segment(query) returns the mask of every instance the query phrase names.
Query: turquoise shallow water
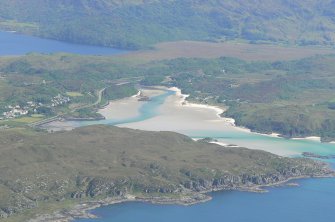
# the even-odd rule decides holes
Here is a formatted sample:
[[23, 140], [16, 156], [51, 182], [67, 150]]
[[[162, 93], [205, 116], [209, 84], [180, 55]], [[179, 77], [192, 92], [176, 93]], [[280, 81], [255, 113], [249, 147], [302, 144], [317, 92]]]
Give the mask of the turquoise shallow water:
[[64, 52], [71, 53], [89, 55], [109, 55], [125, 53], [127, 51], [111, 48], [85, 45], [68, 43], [54, 40], [43, 39], [41, 38], [0, 31], [0, 55], [23, 55], [31, 52], [48, 53]]
[[[226, 142], [224, 143], [236, 144], [247, 147], [256, 147], [260, 149], [268, 150], [271, 149], [276, 150], [292, 151], [297, 154], [301, 154], [303, 152], [313, 152], [324, 155], [335, 154], [335, 144], [321, 143], [317, 141], [307, 140], [296, 140], [272, 137], [259, 134], [251, 133], [239, 130], [223, 131], [206, 130], [196, 131], [184, 131], [185, 134], [193, 138], [199, 138], [210, 137]], [[165, 93], [151, 98], [151, 100], [143, 103], [139, 110], [139, 115], [125, 119], [113, 119], [94, 121], [68, 121], [67, 124], [76, 127], [99, 124], [116, 125], [129, 123], [143, 121], [159, 115], [159, 108], [164, 102], [166, 98], [174, 94], [174, 91], [167, 90]]]
[[159, 115], [158, 108], [159, 110], [160, 105], [162, 105], [167, 97], [174, 94], [176, 92], [168, 90], [167, 91], [160, 95], [152, 97], [150, 101], [148, 101], [144, 102], [142, 106], [139, 109], [139, 114], [136, 116], [130, 118], [122, 119], [109, 119], [94, 121], [68, 121], [67, 123], [72, 126], [74, 127], [78, 127], [90, 125], [104, 124], [107, 125], [116, 125], [142, 121], [152, 118], [158, 115]]
[[[79, 219], [74, 222], [173, 222], [202, 222], [207, 221], [248, 222], [324, 222], [335, 221], [334, 217], [335, 195], [335, 178], [327, 178], [325, 179], [307, 179], [296, 181], [301, 185], [298, 187], [275, 187], [269, 188], [269, 193], [253, 193], [233, 191], [229, 191], [212, 193], [213, 199], [208, 202], [185, 207], [178, 205], [157, 205], [137, 202], [117, 204], [96, 209], [92, 212], [100, 217], [97, 219]], [[256, 146], [262, 148], [270, 147], [276, 149], [283, 149], [300, 153], [307, 151], [324, 155], [331, 154], [335, 154], [335, 144], [327, 144], [309, 140], [291, 140], [238, 131], [220, 132], [222, 131], [190, 131], [185, 134], [195, 138], [212, 137], [226, 142], [248, 146]], [[106, 120], [93, 123], [80, 123], [80, 125], [93, 124], [99, 123], [116, 125], [118, 124], [144, 120], [159, 115], [158, 108], [172, 92], [169, 91], [162, 95], [153, 98], [152, 101], [145, 103], [140, 110], [140, 115], [133, 118], [122, 120]], [[335, 168], [335, 159], [325, 160]]]
[[[285, 187], [269, 188], [270, 192], [262, 194], [232, 191], [211, 193], [213, 200], [208, 202], [186, 207], [177, 205], [156, 205], [145, 203], [124, 203], [100, 208], [92, 211], [101, 218], [95, 219], [80, 219], [75, 221], [78, 222], [176, 222], [197, 222], [212, 221], [243, 222], [247, 221], [252, 222], [334, 222], [335, 190], [335, 179], [311, 179], [299, 180], [301, 187]], [[32, 52], [48, 53], [63, 52], [97, 55], [108, 55], [124, 53], [124, 51], [108, 48], [73, 44], [4, 32], [0, 32], [0, 55], [20, 55]], [[237, 131], [226, 132], [214, 131], [191, 131], [185, 133], [192, 137], [213, 137], [234, 144], [241, 144], [245, 146], [255, 146], [261, 148], [270, 148], [293, 151], [299, 153], [307, 151], [323, 154], [335, 154], [335, 144], [322, 144], [314, 141], [300, 140], [288, 140], [280, 138], [274, 138], [261, 135]], [[139, 115], [128, 119], [108, 120], [89, 122], [69, 122], [74, 126], [80, 126], [96, 124], [108, 124], [113, 125], [141, 121], [159, 115], [158, 109], [165, 99], [174, 92], [168, 90], [165, 94], [155, 97], [149, 102], [145, 102], [140, 109]], [[335, 160], [327, 160], [335, 169]]]
[[312, 152], [317, 153], [321, 155], [326, 155], [335, 154], [335, 144], [327, 143], [321, 143], [317, 141], [309, 140], [306, 139], [298, 140], [279, 138], [241, 131], [232, 131], [228, 132], [214, 131], [191, 131], [185, 133], [194, 138], [201, 138], [205, 136], [213, 137], [226, 143], [237, 144], [241, 146], [250, 147], [256, 147], [260, 149], [268, 150], [270, 146], [274, 150], [283, 150], [283, 151], [299, 153], [306, 152]]

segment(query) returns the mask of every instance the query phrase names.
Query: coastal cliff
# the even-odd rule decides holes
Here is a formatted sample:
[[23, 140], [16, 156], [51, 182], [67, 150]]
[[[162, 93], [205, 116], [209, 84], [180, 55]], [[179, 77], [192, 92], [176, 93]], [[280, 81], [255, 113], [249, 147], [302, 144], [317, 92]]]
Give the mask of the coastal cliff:
[[[183, 135], [170, 132], [150, 132], [104, 126], [90, 126], [76, 129], [70, 132], [47, 133], [23, 130], [5, 130], [0, 136], [0, 156], [1, 160], [0, 185], [0, 217], [5, 221], [24, 221], [35, 217], [40, 214], [57, 212], [60, 217], [69, 218], [79, 216], [88, 216], [85, 210], [102, 205], [116, 202], [134, 200], [161, 203], [168, 203], [191, 204], [210, 199], [204, 193], [217, 190], [245, 190], [258, 192], [262, 191], [261, 187], [281, 183], [295, 178], [333, 176], [334, 172], [325, 164], [302, 158], [296, 159], [280, 157], [266, 152], [234, 147], [225, 147], [204, 142], [196, 142]], [[86, 207], [80, 208], [72, 213], [68, 209], [80, 203], [86, 203]]]

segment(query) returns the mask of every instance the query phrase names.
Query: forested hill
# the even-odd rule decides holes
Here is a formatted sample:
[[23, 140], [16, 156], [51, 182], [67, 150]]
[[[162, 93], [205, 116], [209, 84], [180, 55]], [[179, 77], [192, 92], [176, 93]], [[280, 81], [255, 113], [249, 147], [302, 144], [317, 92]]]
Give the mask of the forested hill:
[[227, 39], [245, 39], [253, 42], [266, 41], [305, 45], [317, 44], [326, 45], [333, 45], [335, 41], [335, 0], [329, 0], [243, 0], [168, 0], [56, 0], [0, 0], [0, 29], [15, 30], [45, 37], [80, 43], [84, 43], [133, 49], [147, 47], [157, 42], [179, 40], [208, 40], [215, 41]]

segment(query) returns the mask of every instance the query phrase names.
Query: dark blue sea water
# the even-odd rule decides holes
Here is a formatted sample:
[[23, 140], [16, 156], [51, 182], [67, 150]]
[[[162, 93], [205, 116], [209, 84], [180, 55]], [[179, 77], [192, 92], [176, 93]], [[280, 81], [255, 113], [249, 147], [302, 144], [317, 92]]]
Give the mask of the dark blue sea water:
[[[186, 207], [178, 205], [156, 205], [138, 202], [118, 204], [100, 208], [92, 211], [101, 218], [95, 219], [79, 219], [75, 222], [199, 222], [209, 221], [236, 222], [329, 222], [335, 221], [335, 179], [306, 179], [297, 181], [301, 187], [279, 187], [269, 188], [269, 193], [252, 193], [231, 191], [211, 193], [213, 200], [208, 202]], [[73, 44], [4, 32], [0, 32], [0, 55], [20, 55], [32, 52], [48, 53], [63, 52], [97, 55], [108, 55], [125, 53], [125, 51], [109, 48]], [[335, 144], [322, 144], [314, 141], [300, 140], [288, 140], [243, 132], [193, 131], [185, 134], [194, 137], [211, 137], [221, 139], [231, 143], [257, 145], [257, 147], [268, 146], [294, 151], [300, 153], [306, 151], [318, 153], [323, 155], [335, 153]], [[106, 120], [94, 122], [76, 122], [70, 123], [78, 126], [96, 124], [107, 124], [114, 125], [145, 120], [159, 115], [158, 109], [168, 96], [174, 93], [168, 90], [165, 94], [155, 97], [140, 108], [139, 115], [131, 118], [118, 120]], [[335, 169], [335, 160], [327, 160], [331, 164]]]
[[[232, 222], [330, 222], [335, 221], [335, 179], [326, 178], [324, 179], [305, 179], [297, 181], [300, 185], [299, 187], [277, 187], [269, 188], [269, 193], [253, 193], [233, 191], [217, 192], [210, 195], [214, 198], [207, 202], [190, 206], [170, 205], [157, 205], [146, 203], [132, 202], [113, 205], [100, 208], [91, 211], [100, 217], [96, 219], [82, 219], [74, 221], [76, 222], [200, 222], [209, 221]], [[335, 166], [335, 160], [332, 160], [334, 168]]]
[[268, 193], [253, 193], [232, 191], [212, 193], [213, 199], [208, 202], [190, 206], [168, 205], [156, 205], [145, 203], [124, 203], [98, 208], [92, 212], [101, 217], [97, 219], [83, 219], [75, 221], [77, 222], [202, 222], [206, 221], [231, 222], [330, 222], [335, 221], [335, 213], [334, 209], [335, 203], [335, 179], [306, 179], [304, 180], [299, 180], [300, 187], [286, 187], [270, 188]]
[[77, 44], [69, 43], [53, 40], [44, 39], [30, 36], [7, 32], [0, 31], [0, 56], [9, 55], [22, 55], [33, 52], [44, 53], [52, 53], [63, 52], [79, 54], [88, 55], [110, 55], [117, 54], [126, 53], [126, 51], [112, 48], [92, 46]]
[[[168, 205], [157, 205], [146, 203], [132, 202], [113, 205], [100, 208], [91, 211], [100, 218], [96, 219], [79, 219], [74, 222], [199, 222], [210, 221], [233, 222], [326, 222], [335, 221], [335, 178], [330, 178], [322, 179], [319, 178], [315, 179], [306, 179], [295, 181], [299, 183], [300, 187], [284, 187], [286, 186], [268, 188], [269, 193], [253, 193], [233, 191], [217, 192], [211, 194], [213, 199], [205, 203], [197, 204], [192, 206]], [[308, 140], [291, 140], [272, 137], [240, 131], [233, 132], [207, 131], [191, 131], [186, 134], [193, 137], [211, 137], [231, 142], [237, 144], [242, 142], [259, 146], [273, 146], [279, 149], [291, 150], [299, 153], [307, 151], [326, 155], [335, 153], [335, 145]], [[109, 120], [99, 121], [99, 123], [116, 125], [122, 123], [128, 123], [134, 121], [141, 121], [159, 115], [157, 109], [172, 92], [169, 91], [164, 94], [153, 98], [151, 101], [147, 102], [141, 107], [139, 116], [130, 119], [122, 120]], [[327, 160], [335, 169], [335, 159]], [[84, 125], [89, 123], [80, 123]]]

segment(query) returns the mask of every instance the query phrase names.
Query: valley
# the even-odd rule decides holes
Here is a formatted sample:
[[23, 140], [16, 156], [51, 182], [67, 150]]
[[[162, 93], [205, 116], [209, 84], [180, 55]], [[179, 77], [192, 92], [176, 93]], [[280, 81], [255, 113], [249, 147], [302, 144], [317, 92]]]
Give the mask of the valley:
[[156, 221], [169, 222], [238, 221], [280, 222], [284, 221], [327, 222], [333, 217], [335, 174], [335, 97], [335, 42], [334, 1], [261, 0], [257, 1], [139, 0], [59, 0], [2, 0], [0, 4], [0, 222], [95, 222]]

